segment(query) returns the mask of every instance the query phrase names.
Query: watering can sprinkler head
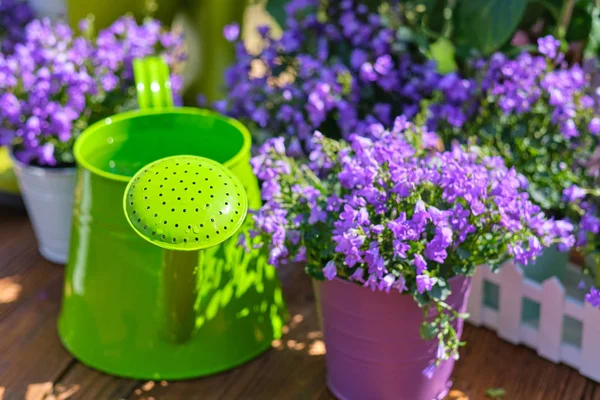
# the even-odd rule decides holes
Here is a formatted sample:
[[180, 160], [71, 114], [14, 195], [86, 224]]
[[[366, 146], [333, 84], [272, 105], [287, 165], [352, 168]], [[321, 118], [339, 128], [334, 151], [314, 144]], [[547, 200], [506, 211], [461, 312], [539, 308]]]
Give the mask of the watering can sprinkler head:
[[206, 158], [194, 156], [175, 156], [158, 160], [142, 168], [130, 181], [125, 191], [123, 201], [126, 218], [135, 231], [142, 237], [155, 245], [164, 249], [162, 280], [163, 316], [164, 314], [167, 339], [177, 343], [185, 342], [193, 336], [196, 322], [195, 306], [197, 302], [200, 250], [215, 247], [236, 233], [245, 220], [248, 207], [247, 195], [240, 181], [221, 164]]
[[144, 167], [133, 177], [126, 190], [124, 198], [124, 207], [126, 216], [133, 229], [141, 236], [155, 245], [169, 250], [182, 251], [191, 251], [205, 249], [218, 245], [233, 235], [243, 223], [248, 209], [247, 195], [241, 183], [221, 164], [206, 158], [194, 156], [175, 156], [158, 160]]

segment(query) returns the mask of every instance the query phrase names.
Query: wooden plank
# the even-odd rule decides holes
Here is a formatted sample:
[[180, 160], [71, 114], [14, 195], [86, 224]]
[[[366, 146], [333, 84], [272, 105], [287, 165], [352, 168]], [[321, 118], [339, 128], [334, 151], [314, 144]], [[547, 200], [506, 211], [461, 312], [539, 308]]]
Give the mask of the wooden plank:
[[289, 266], [292, 275], [283, 277], [285, 295], [291, 317], [284, 329], [285, 336], [281, 340], [273, 342], [273, 348], [263, 355], [245, 365], [228, 372], [206, 378], [177, 383], [161, 382], [149, 383], [135, 391], [130, 398], [138, 400], [151, 398], [160, 399], [273, 399], [277, 398], [296, 399], [334, 399], [327, 390], [325, 384], [324, 345], [321, 332], [318, 330], [311, 281], [306, 277], [302, 268]]
[[52, 382], [62, 375], [72, 362], [72, 358], [61, 345], [58, 338], [56, 328], [56, 319], [58, 314], [62, 289], [62, 277], [58, 276], [49, 282], [39, 293], [17, 307], [0, 321], [0, 386], [5, 387], [5, 400], [20, 399], [26, 398], [33, 400], [42, 398], [48, 385], [52, 386]]
[[[56, 332], [56, 319], [58, 314], [62, 287], [62, 269], [44, 261], [38, 254], [31, 229], [24, 215], [1, 218], [0, 229], [0, 274], [10, 269], [9, 276], [18, 276], [23, 289], [16, 302], [0, 303], [0, 392], [4, 391], [4, 400], [27, 398], [49, 400], [79, 399], [110, 400], [125, 398], [141, 400], [160, 399], [261, 399], [272, 398], [329, 400], [334, 399], [325, 386], [324, 344], [318, 326], [311, 282], [300, 266], [290, 266], [280, 271], [291, 316], [283, 340], [274, 342], [272, 349], [254, 361], [228, 372], [201, 379], [179, 382], [139, 382], [111, 377], [95, 371], [73, 361], [60, 344]], [[484, 399], [486, 390], [492, 387], [505, 388], [507, 399], [545, 400], [566, 399], [600, 400], [600, 385], [584, 378], [573, 369], [541, 359], [532, 350], [502, 341], [491, 331], [466, 325], [464, 337], [469, 343], [462, 351], [453, 376], [454, 386], [449, 398], [453, 400]], [[9, 286], [0, 289], [0, 298], [7, 295]]]
[[122, 379], [107, 375], [87, 367], [77, 362], [59, 379], [55, 382], [52, 392], [52, 396], [58, 400], [85, 400], [92, 399], [96, 400], [109, 399], [123, 399], [130, 395], [139, 385], [138, 381]]
[[[579, 399], [583, 397], [586, 380], [574, 370], [562, 364], [555, 364], [536, 355], [535, 351], [523, 346], [516, 346], [504, 341], [499, 340], [493, 331], [466, 325], [463, 337], [467, 342], [466, 347], [461, 350], [461, 358], [457, 363], [453, 375], [454, 389], [462, 392], [471, 399], [485, 399], [485, 393], [490, 388], [504, 388], [506, 392], [505, 399], [518, 400], [548, 400]], [[564, 398], [567, 388], [569, 391], [568, 396]]]
[[27, 301], [30, 296], [38, 294], [43, 286], [62, 275], [63, 267], [43, 261], [37, 250], [37, 244], [31, 227], [24, 212], [0, 207], [0, 320], [21, 304]]
[[19, 210], [0, 208], [0, 386], [4, 391], [4, 399], [42, 398], [52, 386], [52, 381], [63, 373], [73, 360], [60, 345], [56, 332], [56, 319], [59, 309], [62, 287], [62, 267], [57, 266], [43, 260], [37, 251], [37, 244], [26, 214]]
[[[10, 326], [15, 318], [27, 322], [27, 325], [18, 325], [11, 330], [17, 335], [25, 331], [39, 331], [48, 340], [33, 339], [34, 343], [29, 342], [23, 349], [18, 337], [12, 339], [1, 334], [0, 355], [1, 365], [7, 366], [17, 362], [17, 368], [10, 368], [22, 374], [25, 367], [29, 372], [21, 378], [0, 372], [0, 386], [6, 386], [5, 398], [58, 399], [116, 399], [128, 396], [138, 384], [137, 382], [118, 379], [102, 374], [77, 363], [73, 364], [72, 359], [62, 348], [56, 335], [56, 320], [58, 316], [62, 284], [63, 267], [51, 264], [42, 259], [37, 250], [37, 244], [30, 225], [24, 213], [13, 214], [10, 210], [1, 209], [0, 214], [0, 245], [0, 320], [5, 316], [9, 320], [0, 325], [0, 332], [3, 326]], [[58, 362], [56, 363], [40, 358], [37, 366], [32, 370], [27, 358], [17, 361], [21, 356], [35, 350], [37, 342], [44, 350], [38, 351], [41, 358], [46, 353]], [[15, 353], [10, 353], [2, 347], [10, 344]], [[42, 328], [35, 328], [36, 324], [41, 324]], [[31, 300], [32, 295], [38, 298]]]

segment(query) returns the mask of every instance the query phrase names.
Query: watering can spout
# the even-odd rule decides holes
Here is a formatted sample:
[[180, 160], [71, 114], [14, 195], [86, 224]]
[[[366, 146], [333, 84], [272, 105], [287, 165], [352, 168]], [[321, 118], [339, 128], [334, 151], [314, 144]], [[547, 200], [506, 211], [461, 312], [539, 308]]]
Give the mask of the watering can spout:
[[183, 343], [189, 340], [194, 336], [196, 320], [196, 308], [199, 290], [198, 286], [200, 269], [198, 253], [194, 251], [183, 251], [164, 250], [161, 281], [162, 287], [161, 292], [162, 302], [163, 328], [168, 341], [175, 343]]

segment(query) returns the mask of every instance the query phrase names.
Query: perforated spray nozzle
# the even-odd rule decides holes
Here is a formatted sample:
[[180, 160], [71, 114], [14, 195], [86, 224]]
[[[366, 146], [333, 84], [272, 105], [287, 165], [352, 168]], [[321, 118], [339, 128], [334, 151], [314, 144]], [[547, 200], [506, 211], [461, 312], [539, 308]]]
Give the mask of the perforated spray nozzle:
[[200, 250], [215, 246], [234, 235], [244, 221], [248, 207], [247, 195], [240, 181], [222, 165], [209, 159], [193, 156], [173, 156], [156, 161], [142, 168], [132, 179], [126, 189], [123, 200], [126, 217], [135, 231], [144, 238], [164, 250], [161, 291], [166, 336], [172, 341], [180, 343], [192, 337], [195, 328], [196, 316], [195, 307], [198, 293], [199, 269], [201, 254]]
[[244, 221], [248, 207], [248, 200], [242, 185], [223, 165], [209, 159], [193, 156], [176, 156], [162, 159], [152, 163], [141, 169], [133, 178], [127, 188], [124, 200], [125, 213], [132, 227], [143, 237], [158, 246], [173, 250], [198, 250], [215, 246], [233, 235]]

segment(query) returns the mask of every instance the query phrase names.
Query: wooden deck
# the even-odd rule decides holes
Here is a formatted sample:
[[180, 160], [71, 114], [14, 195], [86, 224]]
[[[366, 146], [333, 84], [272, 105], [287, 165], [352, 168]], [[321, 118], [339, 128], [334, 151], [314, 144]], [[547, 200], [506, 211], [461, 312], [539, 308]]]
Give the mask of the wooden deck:
[[[38, 254], [31, 226], [24, 212], [0, 207], [0, 399], [54, 400], [73, 399], [98, 400], [149, 399], [334, 399], [325, 386], [324, 344], [317, 326], [311, 284], [301, 270], [281, 272], [285, 295], [291, 314], [284, 338], [265, 354], [237, 369], [211, 377], [185, 382], [144, 382], [114, 378], [87, 368], [69, 355], [59, 342], [56, 331], [56, 322], [61, 300], [63, 267], [49, 263]], [[513, 346], [500, 340], [491, 331], [467, 326], [465, 335], [468, 345], [463, 351], [454, 373], [451, 399], [486, 399], [486, 389], [504, 387], [506, 400], [600, 400], [600, 386], [582, 377], [574, 370], [563, 365], [556, 365], [538, 358], [534, 352], [521, 346]]]

